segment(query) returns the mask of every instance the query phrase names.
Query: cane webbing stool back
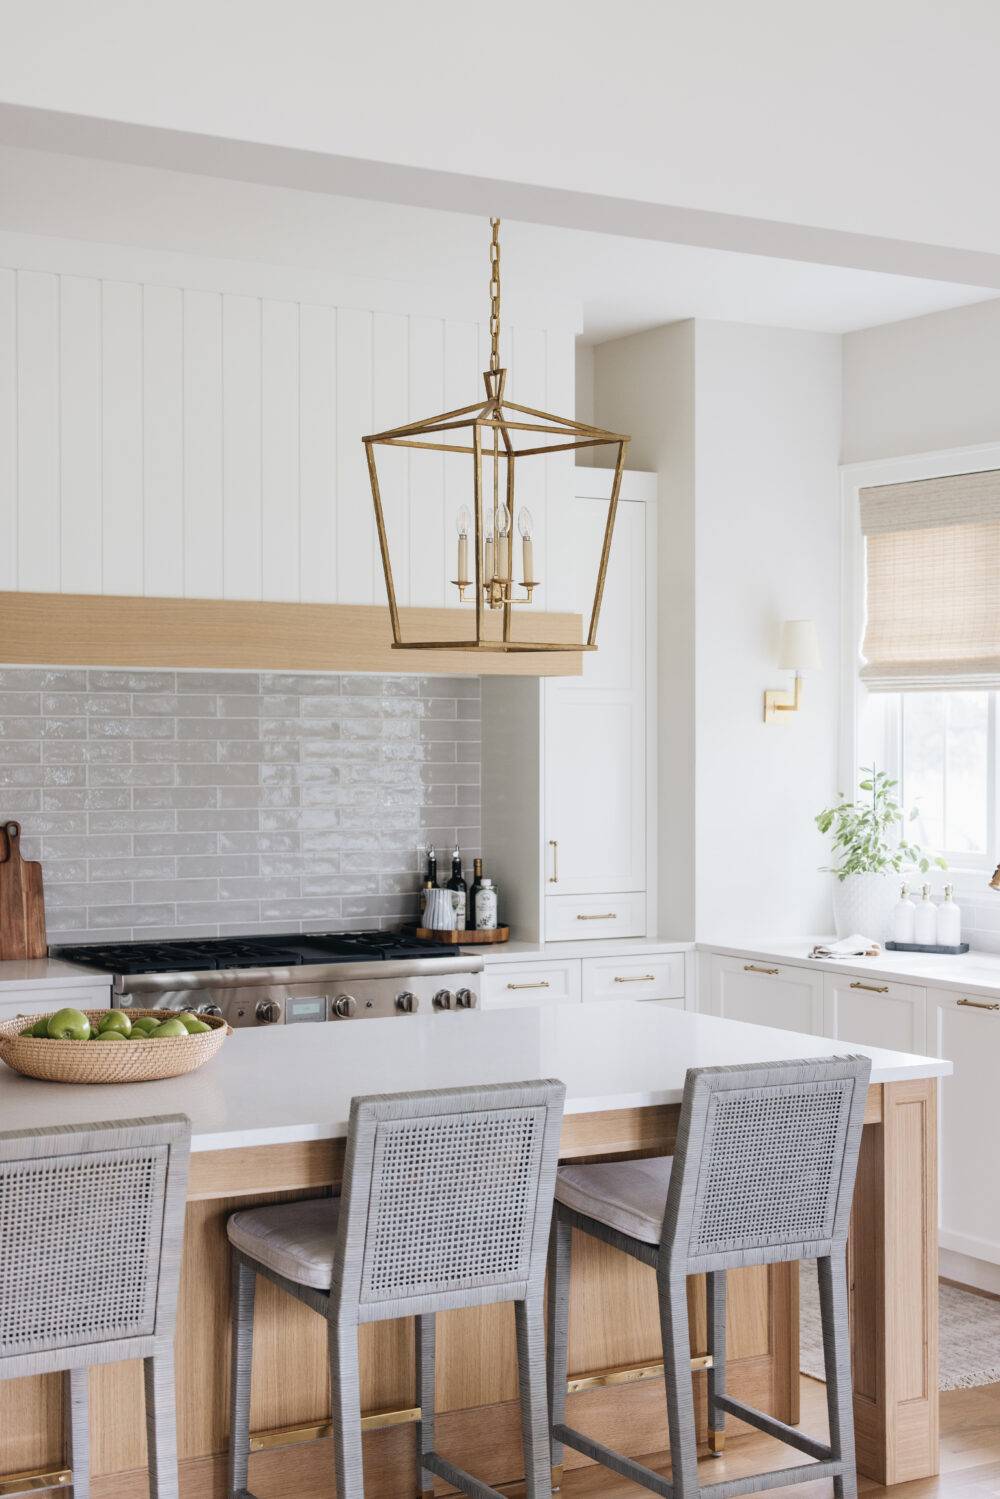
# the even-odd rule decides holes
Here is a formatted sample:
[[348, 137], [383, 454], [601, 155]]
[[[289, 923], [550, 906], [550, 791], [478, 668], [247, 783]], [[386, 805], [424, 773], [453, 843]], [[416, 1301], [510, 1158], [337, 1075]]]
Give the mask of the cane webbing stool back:
[[[687, 1074], [673, 1158], [560, 1169], [550, 1249], [548, 1330], [553, 1479], [559, 1482], [566, 1444], [658, 1494], [676, 1499], [728, 1499], [734, 1495], [832, 1476], [836, 1499], [855, 1499], [856, 1483], [846, 1279], [846, 1245], [870, 1070], [868, 1057], [849, 1057], [690, 1070]], [[670, 1480], [566, 1425], [567, 1337], [571, 1237], [574, 1227], [653, 1267], [657, 1274], [672, 1471]], [[830, 1443], [818, 1442], [773, 1417], [731, 1398], [726, 1392], [726, 1272], [731, 1268], [807, 1258], [818, 1260], [830, 1430]], [[705, 1272], [707, 1284], [709, 1446], [715, 1455], [721, 1455], [728, 1413], [808, 1455], [812, 1464], [699, 1486], [686, 1285], [688, 1275]]]
[[[160, 1118], [0, 1133], [0, 1379], [65, 1370], [69, 1457], [75, 1499], [88, 1499], [90, 1488], [88, 1450], [88, 1369], [91, 1365], [140, 1358], [144, 1364], [151, 1499], [178, 1499], [173, 1351], [190, 1138], [190, 1121], [178, 1115]], [[38, 1487], [25, 1474], [25, 1493]]]
[[416, 1317], [416, 1403], [420, 1409], [415, 1457], [414, 1493], [430, 1493], [435, 1474], [474, 1499], [502, 1499], [497, 1491], [453, 1465], [434, 1448], [435, 1313], [505, 1300], [514, 1302], [526, 1481], [529, 1499], [547, 1499], [550, 1491], [544, 1340], [544, 1281], [564, 1092], [562, 1083], [548, 1080], [473, 1088], [362, 1097], [352, 1101], [341, 1197], [277, 1205], [234, 1214], [227, 1225], [233, 1253], [233, 1325], [229, 1486], [231, 1499], [251, 1499], [248, 1484], [250, 1383], [255, 1282], [260, 1274], [327, 1318], [332, 1397], [337, 1499], [364, 1499], [358, 1359], [358, 1328], [363, 1323], [410, 1316]]

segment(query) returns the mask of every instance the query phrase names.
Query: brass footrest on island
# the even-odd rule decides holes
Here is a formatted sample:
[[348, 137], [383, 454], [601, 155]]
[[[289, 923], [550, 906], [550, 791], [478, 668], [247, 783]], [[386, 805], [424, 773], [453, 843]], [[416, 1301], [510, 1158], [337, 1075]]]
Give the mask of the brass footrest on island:
[[0, 1499], [12, 1499], [12, 1497], [60, 1487], [70, 1487], [72, 1483], [72, 1470], [68, 1469], [39, 1471], [25, 1471], [0, 1476]]

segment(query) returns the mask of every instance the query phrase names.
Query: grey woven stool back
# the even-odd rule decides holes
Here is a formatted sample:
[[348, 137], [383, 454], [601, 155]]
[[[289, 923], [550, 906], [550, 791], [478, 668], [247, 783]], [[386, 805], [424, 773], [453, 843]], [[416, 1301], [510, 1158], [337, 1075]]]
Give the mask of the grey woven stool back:
[[[549, 1270], [550, 1384], [553, 1470], [559, 1477], [565, 1443], [657, 1493], [675, 1499], [717, 1499], [827, 1477], [833, 1478], [836, 1499], [854, 1499], [856, 1489], [846, 1275], [846, 1243], [870, 1072], [870, 1059], [854, 1056], [820, 1061], [803, 1060], [688, 1071], [658, 1244], [639, 1239], [557, 1201]], [[656, 1268], [673, 1473], [670, 1480], [565, 1424], [568, 1298], [571, 1236], [574, 1227]], [[820, 1443], [770, 1415], [730, 1398], [726, 1390], [726, 1271], [732, 1268], [805, 1258], [818, 1259], [830, 1423], [830, 1443]], [[809, 1465], [699, 1486], [686, 1277], [703, 1271], [707, 1281], [709, 1442], [715, 1456], [723, 1451], [725, 1416], [731, 1414], [815, 1459]]]
[[89, 1495], [87, 1369], [90, 1365], [136, 1358], [144, 1359], [151, 1490], [154, 1499], [176, 1499], [177, 1477], [172, 1344], [183, 1230], [190, 1129], [187, 1118], [169, 1116], [157, 1119], [110, 1122], [83, 1127], [0, 1133], [0, 1379], [67, 1370], [68, 1424], [75, 1499]]
[[235, 1499], [248, 1495], [249, 1403], [255, 1275], [262, 1274], [328, 1320], [337, 1499], [364, 1499], [357, 1333], [359, 1324], [407, 1316], [416, 1317], [416, 1403], [422, 1411], [417, 1433], [415, 1489], [429, 1494], [436, 1474], [475, 1499], [501, 1499], [497, 1492], [437, 1454], [434, 1445], [435, 1313], [497, 1301], [514, 1301], [528, 1499], [546, 1499], [550, 1492], [544, 1344], [544, 1279], [564, 1093], [562, 1083], [548, 1080], [477, 1088], [361, 1097], [352, 1102], [343, 1181], [330, 1262], [328, 1291], [290, 1278], [253, 1255], [254, 1233], [272, 1237], [288, 1223], [286, 1245], [294, 1257], [295, 1205], [260, 1209], [231, 1219], [234, 1254], [230, 1495]]

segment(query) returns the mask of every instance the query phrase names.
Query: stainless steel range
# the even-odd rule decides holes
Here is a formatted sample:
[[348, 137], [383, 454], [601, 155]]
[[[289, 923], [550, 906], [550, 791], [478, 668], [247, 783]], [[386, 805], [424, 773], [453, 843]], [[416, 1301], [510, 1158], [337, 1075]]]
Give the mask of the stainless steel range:
[[457, 947], [428, 948], [399, 932], [359, 932], [55, 946], [52, 955], [114, 974], [113, 1005], [122, 1008], [164, 1008], [222, 1015], [233, 1027], [256, 1026], [456, 1012], [478, 1007], [483, 959], [465, 954]]

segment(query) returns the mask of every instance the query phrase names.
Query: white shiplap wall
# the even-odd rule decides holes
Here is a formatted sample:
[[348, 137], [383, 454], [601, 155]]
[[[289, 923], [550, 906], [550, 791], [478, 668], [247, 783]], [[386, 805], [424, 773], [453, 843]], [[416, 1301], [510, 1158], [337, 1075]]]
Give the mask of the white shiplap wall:
[[[428, 314], [426, 292], [414, 298], [418, 313], [400, 311], [400, 288], [388, 289], [382, 305], [360, 306], [318, 298], [315, 278], [241, 263], [0, 235], [0, 589], [357, 603], [384, 601], [361, 434], [468, 403], [480, 393], [489, 344], [484, 326], [460, 317]], [[384, 491], [397, 587], [401, 603], [451, 604], [456, 511], [469, 497], [468, 459], [386, 449]], [[504, 355], [512, 394], [523, 403], [569, 414], [574, 410], [574, 335], [564, 326], [509, 328]], [[561, 504], [572, 468], [564, 455], [522, 466], [520, 500], [535, 514], [538, 560], [547, 555], [547, 514]], [[558, 607], [555, 588], [541, 606]]]

